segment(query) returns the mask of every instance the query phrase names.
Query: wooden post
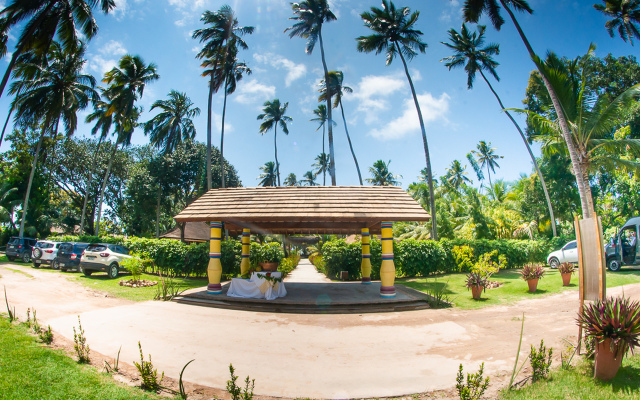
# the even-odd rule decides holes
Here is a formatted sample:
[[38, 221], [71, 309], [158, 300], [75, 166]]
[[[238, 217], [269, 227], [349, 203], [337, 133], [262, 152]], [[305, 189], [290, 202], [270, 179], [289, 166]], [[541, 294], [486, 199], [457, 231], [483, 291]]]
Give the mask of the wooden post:
[[393, 222], [382, 222], [381, 226], [382, 236], [382, 263], [380, 271], [381, 283], [380, 295], [383, 297], [395, 297], [396, 293], [394, 285], [395, 277], [395, 271], [393, 247], [393, 235], [392, 230]]
[[242, 238], [242, 249], [240, 269], [240, 274], [243, 275], [249, 271], [250, 267], [250, 259], [249, 261], [250, 253], [250, 229], [243, 229]]
[[363, 228], [361, 232], [361, 236], [362, 258], [361, 266], [362, 284], [371, 284], [371, 280], [370, 243], [370, 234], [368, 228]]
[[210, 223], [210, 248], [208, 270], [207, 269], [209, 282], [207, 289], [207, 293], [214, 294], [218, 294], [222, 293], [221, 280], [222, 273], [221, 258], [221, 244], [222, 222], [217, 221]]

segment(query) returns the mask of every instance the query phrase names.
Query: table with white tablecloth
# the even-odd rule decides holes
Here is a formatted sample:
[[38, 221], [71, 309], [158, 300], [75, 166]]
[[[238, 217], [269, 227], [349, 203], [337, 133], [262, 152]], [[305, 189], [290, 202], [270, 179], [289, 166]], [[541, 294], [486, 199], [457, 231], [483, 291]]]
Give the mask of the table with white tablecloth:
[[282, 278], [282, 273], [278, 271], [276, 272], [255, 272], [251, 274], [250, 278], [246, 279], [240, 278], [233, 278], [227, 292], [227, 296], [247, 298], [253, 298], [271, 300], [275, 299], [279, 297], [284, 297], [287, 293], [283, 282], [277, 282], [269, 281], [264, 277], [269, 273], [271, 277], [278, 278]]

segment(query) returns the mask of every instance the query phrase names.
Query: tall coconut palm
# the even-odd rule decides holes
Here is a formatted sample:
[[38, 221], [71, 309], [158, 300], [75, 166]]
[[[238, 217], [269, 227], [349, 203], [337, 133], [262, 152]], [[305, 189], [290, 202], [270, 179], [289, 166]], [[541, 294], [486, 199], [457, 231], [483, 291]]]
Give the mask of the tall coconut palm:
[[295, 173], [291, 173], [286, 177], [284, 182], [285, 186], [298, 186], [298, 181], [296, 176]]
[[224, 4], [217, 12], [205, 11], [200, 19], [207, 27], [194, 31], [193, 38], [198, 40], [205, 45], [196, 57], [203, 60], [202, 67], [206, 68], [202, 75], [210, 78], [209, 85], [207, 131], [207, 187], [209, 191], [212, 187], [211, 164], [212, 96], [222, 87], [226, 87], [227, 58], [229, 58], [229, 54], [236, 55], [239, 48], [249, 49], [242, 36], [253, 33], [254, 27], [241, 27], [232, 8]]
[[583, 218], [590, 218], [594, 212], [592, 199], [589, 198], [590, 194], [589, 182], [585, 181], [576, 145], [572, 140], [571, 129], [560, 103], [558, 93], [551, 83], [550, 79], [540, 59], [534, 51], [515, 16], [513, 10], [531, 14], [534, 12], [525, 0], [466, 0], [463, 9], [463, 17], [466, 22], [477, 23], [483, 14], [487, 14], [496, 30], [500, 30], [505, 21], [500, 14], [501, 6], [506, 10], [527, 50], [530, 57], [535, 63], [550, 97], [558, 118], [558, 123], [570, 157], [581, 201]]
[[[455, 52], [454, 55], [445, 58], [441, 61], [446, 61], [445, 66], [451, 69], [464, 66], [464, 68], [467, 73], [467, 81], [468, 89], [472, 89], [475, 78], [476, 72], [480, 74], [487, 85], [496, 98], [502, 110], [506, 109], [501, 99], [485, 75], [483, 71], [486, 71], [499, 81], [499, 77], [495, 69], [499, 65], [491, 56], [499, 54], [499, 46], [496, 44], [490, 44], [484, 47], [484, 34], [487, 26], [479, 25], [476, 33], [471, 34], [464, 23], [459, 34], [455, 29], [449, 29], [449, 37], [450, 43], [440, 42]], [[554, 214], [550, 198], [544, 178], [539, 168], [538, 164], [525, 135], [519, 125], [507, 110], [505, 113], [517, 130], [529, 154], [537, 174], [540, 180], [547, 203], [554, 238], [557, 234]]]
[[[330, 156], [325, 153], [325, 137], [326, 125], [328, 122], [328, 118], [326, 105], [320, 103], [317, 108], [313, 112], [317, 116], [309, 121], [312, 121], [318, 122], [319, 125], [316, 131], [322, 128], [323, 130], [322, 154], [325, 154], [327, 158]], [[326, 185], [326, 171], [328, 170], [328, 166], [330, 161], [328, 161], [326, 167], [322, 170], [323, 176], [323, 185]], [[336, 124], [333, 120], [331, 125], [335, 126]]]
[[260, 181], [259, 186], [268, 187], [277, 186], [276, 165], [273, 161], [269, 161], [259, 168], [262, 172], [259, 176]]
[[466, 166], [463, 167], [459, 160], [454, 160], [451, 165], [451, 167], [447, 169], [445, 174], [444, 179], [457, 193], [461, 186], [471, 183], [471, 180], [467, 177]]
[[320, 174], [321, 172], [323, 175], [323, 185], [326, 185], [326, 180], [324, 179], [326, 176], [326, 171], [328, 170], [330, 161], [329, 156], [325, 153], [321, 153], [320, 155], [315, 158], [315, 163], [311, 165], [314, 167], [314, 172], [316, 176]]
[[409, 73], [405, 57], [411, 61], [418, 53], [425, 53], [428, 44], [421, 41], [422, 31], [414, 29], [419, 16], [418, 10], [411, 13], [408, 7], [397, 9], [393, 3], [387, 0], [382, 0], [382, 8], [372, 7], [370, 12], [361, 13], [364, 25], [376, 33], [369, 36], [361, 36], [357, 38], [357, 50], [362, 52], [379, 54], [385, 52], [387, 65], [391, 64], [396, 56], [399, 56], [403, 64], [405, 73], [408, 80], [417, 112], [421, 129], [424, 149], [430, 198], [430, 210], [432, 221], [432, 239], [437, 240], [437, 227], [435, 201], [433, 185], [433, 176], [425, 127], [422, 114], [413, 82]]
[[[156, 100], [149, 111], [153, 111], [156, 107], [162, 111], [144, 125], [144, 132], [150, 136], [150, 144], [160, 150], [162, 155], [166, 155], [172, 153], [183, 140], [193, 140], [196, 134], [196, 130], [192, 119], [200, 114], [200, 109], [194, 105], [186, 94], [171, 90], [168, 95], [169, 100]], [[159, 181], [157, 191], [156, 237], [159, 238], [160, 203], [162, 191], [162, 187]]]
[[96, 97], [95, 80], [91, 75], [83, 74], [82, 69], [86, 61], [84, 57], [84, 48], [80, 43], [71, 51], [65, 51], [62, 45], [54, 41], [49, 48], [49, 62], [46, 67], [39, 63], [21, 65], [20, 68], [32, 70], [26, 76], [33, 77], [28, 82], [22, 82], [24, 90], [16, 99], [16, 121], [37, 123], [43, 128], [35, 150], [31, 171], [22, 209], [22, 216], [19, 235], [23, 237], [31, 188], [41, 147], [44, 139], [48, 133], [53, 139], [57, 136], [60, 122], [63, 122], [66, 136], [70, 136], [74, 134], [77, 128], [77, 112], [87, 107], [90, 101]]
[[288, 132], [287, 122], [293, 121], [291, 117], [285, 115], [289, 103], [284, 103], [281, 107], [279, 99], [275, 99], [272, 101], [266, 101], [264, 104], [263, 114], [258, 115], [257, 120], [263, 120], [258, 131], [263, 135], [271, 129], [274, 128], [274, 139], [275, 161], [275, 165], [277, 177], [277, 186], [281, 186], [279, 164], [277, 154], [277, 125], [279, 124], [283, 132], [288, 135], [289, 131]]
[[475, 157], [477, 162], [481, 168], [487, 167], [487, 170], [489, 183], [490, 187], [492, 185], [490, 175], [492, 170], [495, 175], [495, 168], [500, 166], [496, 161], [505, 157], [495, 154], [496, 148], [491, 147], [491, 142], [488, 143], [484, 141], [480, 141], [477, 146], [477, 150], [472, 150], [471, 152]]
[[[292, 10], [295, 16], [289, 19], [297, 21], [294, 25], [286, 29], [285, 32], [289, 32], [289, 37], [292, 38], [297, 36], [307, 40], [305, 50], [308, 55], [312, 54], [316, 44], [319, 42], [325, 81], [328, 81], [328, 75], [329, 71], [326, 61], [322, 33], [322, 27], [325, 22], [330, 22], [337, 19], [330, 9], [328, 0], [304, 0], [296, 3], [291, 3]], [[333, 140], [331, 98], [329, 95], [326, 100], [326, 105], [327, 117], [329, 122], [328, 129], [328, 133], [330, 164], [329, 172], [331, 177], [332, 185], [336, 186], [334, 146]]]
[[372, 175], [372, 177], [365, 180], [375, 186], [399, 186], [401, 183], [397, 180], [403, 176], [399, 175], [393, 175], [388, 169], [390, 162], [385, 163], [381, 160], [377, 160], [372, 167], [369, 167], [369, 171]]
[[341, 100], [344, 93], [342, 92], [352, 93], [353, 91], [350, 87], [342, 85], [344, 77], [342, 71], [330, 71], [328, 74], [328, 81], [321, 81], [320, 95], [318, 100], [321, 101], [325, 100], [329, 97], [334, 97], [333, 108], [340, 106], [341, 112], [346, 134], [358, 175], [359, 180], [361, 187], [363, 183], [357, 159], [353, 147], [348, 130], [343, 107]]
[[318, 186], [317, 182], [315, 182], [317, 175], [312, 172], [312, 171], [308, 171], [303, 175], [303, 179], [301, 179], [301, 183], [302, 183], [306, 186]]
[[19, 57], [27, 51], [34, 50], [41, 54], [46, 54], [53, 42], [54, 38], [57, 34], [59, 42], [65, 52], [71, 52], [78, 49], [79, 33], [83, 35], [86, 40], [91, 40], [98, 31], [98, 26], [92, 14], [93, 9], [98, 7], [106, 14], [115, 8], [115, 0], [44, 0], [38, 1], [10, 0], [6, 6], [0, 13], [1, 20], [0, 30], [5, 38], [5, 44], [2, 55], [6, 52], [6, 35], [11, 28], [17, 26], [23, 26], [6, 71], [0, 84], [0, 96], [2, 95], [12, 71], [17, 62]]
[[640, 33], [638, 24], [640, 24], [640, 0], [601, 0], [603, 4], [594, 4], [594, 8], [612, 19], [605, 23], [605, 27], [610, 36], [614, 38], [614, 30], [617, 30], [620, 37], [626, 42], [629, 41], [633, 47], [633, 37], [640, 39]]

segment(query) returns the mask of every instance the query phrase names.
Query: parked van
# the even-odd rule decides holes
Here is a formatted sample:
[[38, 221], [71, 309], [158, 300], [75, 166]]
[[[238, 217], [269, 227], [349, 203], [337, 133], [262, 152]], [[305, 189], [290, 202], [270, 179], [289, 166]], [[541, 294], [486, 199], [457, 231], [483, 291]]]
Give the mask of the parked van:
[[640, 232], [640, 217], [636, 217], [628, 220], [623, 226], [617, 235], [611, 239], [610, 243], [605, 246], [606, 261], [608, 269], [612, 271], [618, 271], [624, 265], [640, 265], [640, 253], [638, 250], [638, 235]]

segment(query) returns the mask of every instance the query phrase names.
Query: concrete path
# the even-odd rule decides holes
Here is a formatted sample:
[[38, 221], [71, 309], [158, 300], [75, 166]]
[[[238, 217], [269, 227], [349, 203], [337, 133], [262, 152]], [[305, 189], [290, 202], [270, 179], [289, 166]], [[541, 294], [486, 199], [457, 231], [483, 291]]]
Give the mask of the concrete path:
[[[228, 378], [228, 365], [232, 362], [242, 380], [247, 374], [256, 380], [255, 393], [280, 397], [341, 398], [394, 396], [454, 387], [458, 364], [463, 363], [466, 371], [476, 371], [481, 362], [485, 362], [485, 371], [493, 376], [491, 385], [497, 388], [506, 379], [513, 367], [520, 331], [522, 312], [526, 314], [521, 360], [525, 357], [531, 344], [539, 344], [541, 338], [559, 354], [564, 345], [561, 337], [575, 338], [578, 332], [574, 321], [578, 304], [578, 291], [570, 291], [540, 299], [521, 301], [511, 306], [501, 306], [469, 311], [450, 309], [379, 314], [319, 315], [276, 314], [216, 309], [166, 302], [133, 302], [101, 297], [64, 278], [64, 274], [39, 271], [25, 266], [0, 265], [0, 285], [6, 285], [10, 302], [23, 317], [27, 307], [36, 307], [40, 320], [65, 337], [72, 339], [79, 312], [90, 348], [106, 355], [115, 355], [121, 345], [121, 363], [139, 359], [137, 344], [140, 340], [145, 354], [151, 354], [156, 368], [171, 377], [178, 377], [181, 368], [187, 361], [196, 358], [185, 373], [185, 381], [223, 389]], [[640, 284], [607, 290], [609, 295], [624, 294], [640, 300]], [[31, 278], [4, 267], [29, 273]]]
[[332, 281], [327, 278], [324, 274], [317, 272], [314, 265], [310, 263], [308, 259], [301, 259], [298, 265], [295, 270], [290, 273], [285, 280], [285, 282], [308, 283], [329, 283]]

